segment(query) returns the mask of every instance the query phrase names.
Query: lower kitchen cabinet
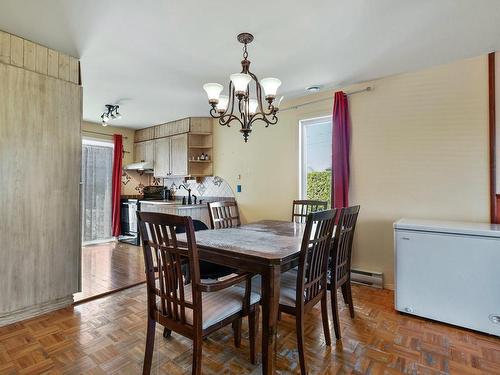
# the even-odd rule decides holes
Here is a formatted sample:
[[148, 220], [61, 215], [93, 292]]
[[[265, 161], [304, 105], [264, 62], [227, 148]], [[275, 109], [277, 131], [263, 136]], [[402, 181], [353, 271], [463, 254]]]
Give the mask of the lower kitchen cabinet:
[[207, 205], [203, 204], [197, 205], [187, 205], [171, 204], [153, 203], [145, 201], [141, 201], [140, 206], [142, 212], [155, 212], [174, 215], [185, 216], [190, 216], [194, 220], [200, 220], [210, 228], [210, 222], [208, 209]]

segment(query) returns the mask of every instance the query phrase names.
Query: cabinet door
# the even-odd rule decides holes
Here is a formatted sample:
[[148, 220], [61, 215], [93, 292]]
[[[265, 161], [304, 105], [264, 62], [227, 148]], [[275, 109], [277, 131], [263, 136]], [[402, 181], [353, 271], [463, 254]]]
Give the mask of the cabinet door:
[[155, 140], [154, 155], [154, 173], [155, 177], [166, 177], [170, 175], [170, 155], [171, 149], [170, 138], [162, 138]]
[[146, 161], [150, 162], [154, 162], [154, 141], [146, 141], [144, 142], [134, 143], [134, 162], [142, 162]]
[[145, 150], [144, 143], [142, 142], [140, 143], [134, 143], [134, 162], [138, 162], [145, 161]]
[[170, 137], [171, 141], [171, 174], [175, 176], [188, 176], [188, 134], [182, 134]]

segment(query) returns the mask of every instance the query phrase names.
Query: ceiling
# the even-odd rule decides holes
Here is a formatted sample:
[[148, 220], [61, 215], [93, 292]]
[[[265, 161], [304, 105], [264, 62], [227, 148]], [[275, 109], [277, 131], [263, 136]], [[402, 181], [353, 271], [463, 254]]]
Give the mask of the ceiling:
[[253, 33], [256, 39], [248, 47], [252, 70], [258, 77], [277, 76], [284, 83], [279, 91], [289, 97], [304, 95], [304, 87], [321, 84], [325, 89], [449, 62], [500, 50], [500, 0], [320, 0], [310, 1], [288, 0], [254, 0], [250, 2], [236, 2], [228, 0], [197, 1], [149, 0], [1, 0], [0, 5], [0, 29], [81, 58], [84, 93], [84, 120], [97, 122], [107, 103], [119, 103], [124, 118], [111, 124], [139, 128], [188, 116], [208, 115], [208, 104], [202, 85], [206, 82], [219, 82], [227, 87], [228, 75], [240, 70], [241, 46], [236, 40], [236, 34], [245, 31]]

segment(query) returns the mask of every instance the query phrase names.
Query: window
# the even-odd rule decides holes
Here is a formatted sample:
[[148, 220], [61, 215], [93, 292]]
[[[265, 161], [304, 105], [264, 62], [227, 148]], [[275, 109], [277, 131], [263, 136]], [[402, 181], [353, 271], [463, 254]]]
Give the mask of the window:
[[111, 239], [112, 235], [111, 226], [111, 210], [113, 147], [113, 143], [102, 141], [84, 139], [82, 142], [82, 170], [81, 174], [82, 182], [82, 239], [84, 244], [103, 241]]
[[331, 116], [300, 121], [300, 195], [302, 199], [314, 199], [331, 202], [332, 141], [332, 127]]

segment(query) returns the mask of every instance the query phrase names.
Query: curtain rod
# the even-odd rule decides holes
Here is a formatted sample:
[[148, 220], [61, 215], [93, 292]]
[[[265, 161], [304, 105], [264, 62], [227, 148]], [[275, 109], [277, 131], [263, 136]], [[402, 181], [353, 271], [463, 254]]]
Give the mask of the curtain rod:
[[[89, 133], [101, 135], [112, 137], [114, 135], [105, 133], [92, 131], [86, 130], [82, 130], [82, 132], [87, 133]], [[130, 153], [129, 151], [123, 150], [123, 153]], [[127, 139], [129, 138], [125, 136], [121, 136], [125, 139]]]
[[[112, 137], [113, 135], [114, 134], [110, 134], [99, 132], [86, 130], [82, 130], [82, 132], [87, 133], [89, 133], [101, 135]], [[125, 139], [128, 139], [128, 137], [126, 136], [121, 136]]]
[[[293, 109], [297, 109], [301, 107], [329, 100], [333, 100], [331, 99], [333, 98], [329, 97], [327, 98], [321, 99], [304, 103], [300, 104], [280, 110], [279, 111], [278, 113], [281, 112]], [[346, 94], [348, 96], [354, 95], [359, 93], [372, 91], [374, 89], [370, 86], [366, 87], [366, 88], [354, 91]]]

